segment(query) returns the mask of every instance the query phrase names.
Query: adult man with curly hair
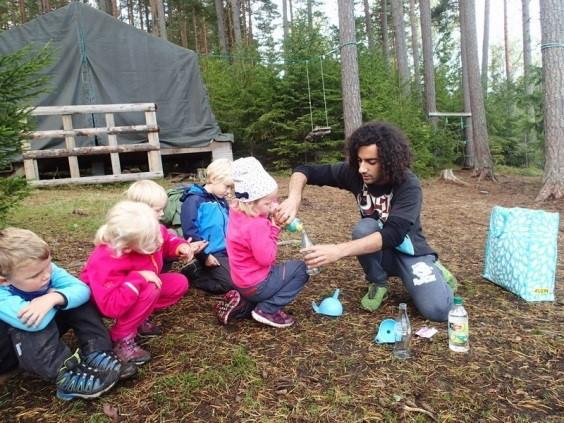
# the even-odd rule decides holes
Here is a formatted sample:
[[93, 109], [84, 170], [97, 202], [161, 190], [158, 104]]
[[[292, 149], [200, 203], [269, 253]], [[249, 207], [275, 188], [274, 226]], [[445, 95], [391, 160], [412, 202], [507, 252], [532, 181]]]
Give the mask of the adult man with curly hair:
[[411, 154], [409, 141], [400, 129], [388, 123], [378, 122], [369, 122], [357, 129], [347, 141], [347, 161], [334, 164], [300, 165], [295, 168], [290, 180], [288, 197], [280, 206], [278, 213], [281, 219], [290, 222], [296, 215], [302, 199], [302, 191], [306, 184], [332, 186], [350, 191], [356, 198], [361, 218], [352, 231], [352, 241], [335, 244], [320, 244], [309, 249], [304, 258], [309, 267], [318, 267], [332, 263], [344, 257], [357, 256], [368, 280], [368, 291], [361, 301], [361, 307], [369, 311], [376, 311], [388, 293], [388, 276], [399, 276], [404, 284], [419, 312], [427, 319], [435, 321], [446, 321], [453, 299], [453, 293], [456, 289], [456, 280], [449, 271], [440, 264], [434, 251], [428, 244], [423, 234], [420, 219], [422, 203], [422, 190], [417, 176], [410, 170]]

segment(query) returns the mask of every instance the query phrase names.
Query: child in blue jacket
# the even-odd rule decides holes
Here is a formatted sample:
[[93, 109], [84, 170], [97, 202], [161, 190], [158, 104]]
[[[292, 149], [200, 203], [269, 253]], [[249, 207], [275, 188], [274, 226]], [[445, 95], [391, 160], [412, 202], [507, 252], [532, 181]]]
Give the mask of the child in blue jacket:
[[203, 187], [197, 184], [192, 185], [186, 193], [182, 202], [180, 215], [184, 239], [190, 238], [194, 241], [207, 241], [209, 245], [201, 252], [196, 254], [197, 262], [185, 267], [182, 271], [190, 280], [192, 286], [216, 294], [221, 294], [233, 289], [226, 249], [226, 235], [229, 213], [226, 197], [233, 184], [232, 173], [232, 162], [226, 159], [216, 159], [207, 168], [206, 183]]
[[[7, 371], [17, 366], [44, 379], [55, 382], [58, 398], [65, 400], [76, 398], [95, 398], [110, 389], [124, 373], [125, 367], [112, 352], [112, 345], [107, 331], [95, 307], [89, 302], [90, 290], [85, 284], [52, 262], [48, 245], [32, 231], [15, 228], [7, 228], [0, 231], [0, 371]], [[72, 353], [60, 338], [68, 329], [73, 329], [78, 339], [81, 353]], [[136, 370], [128, 366], [127, 376]]]

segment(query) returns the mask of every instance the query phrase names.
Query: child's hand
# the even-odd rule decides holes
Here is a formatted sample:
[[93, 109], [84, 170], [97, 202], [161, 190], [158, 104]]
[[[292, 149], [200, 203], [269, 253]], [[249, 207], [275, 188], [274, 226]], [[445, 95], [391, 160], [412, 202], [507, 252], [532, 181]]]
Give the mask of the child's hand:
[[18, 318], [29, 327], [35, 327], [39, 326], [46, 314], [57, 305], [65, 304], [62, 295], [55, 292], [51, 292], [34, 299], [26, 306], [19, 311]]
[[138, 273], [148, 282], [155, 283], [156, 287], [160, 289], [162, 285], [162, 282], [158, 276], [152, 271], [139, 271]]
[[210, 254], [211, 255], [208, 255], [206, 259], [205, 266], [210, 267], [218, 267], [221, 265], [219, 261], [214, 256]]
[[209, 242], [204, 240], [200, 241], [191, 242], [190, 245], [194, 254], [196, 254], [200, 252], [206, 248], [208, 244], [208, 243]]
[[194, 252], [192, 247], [190, 243], [185, 243], [180, 245], [177, 249], [177, 254], [180, 258], [185, 260], [188, 261], [192, 260], [194, 256]]

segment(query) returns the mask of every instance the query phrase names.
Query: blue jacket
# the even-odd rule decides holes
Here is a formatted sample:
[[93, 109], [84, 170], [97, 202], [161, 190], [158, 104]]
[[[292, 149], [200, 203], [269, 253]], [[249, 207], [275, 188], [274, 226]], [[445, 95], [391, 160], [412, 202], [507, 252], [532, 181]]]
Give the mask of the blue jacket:
[[[15, 328], [30, 332], [42, 331], [51, 321], [59, 309], [53, 307], [45, 316], [36, 328], [27, 326], [19, 320], [18, 315], [19, 311], [30, 303], [18, 295], [13, 293], [9, 285], [2, 285], [0, 288], [0, 320]], [[63, 295], [67, 303], [59, 308], [64, 310], [75, 308], [87, 302], [90, 297], [90, 291], [88, 286], [75, 277], [70, 274], [65, 270], [52, 263], [51, 287], [58, 292]]]
[[204, 263], [208, 255], [226, 251], [226, 237], [229, 213], [228, 205], [225, 199], [222, 199], [208, 192], [200, 185], [194, 183], [187, 192], [183, 201], [181, 209], [181, 222], [184, 239], [190, 238], [194, 241], [204, 240], [208, 241], [208, 245], [204, 251], [198, 255], [198, 259]]

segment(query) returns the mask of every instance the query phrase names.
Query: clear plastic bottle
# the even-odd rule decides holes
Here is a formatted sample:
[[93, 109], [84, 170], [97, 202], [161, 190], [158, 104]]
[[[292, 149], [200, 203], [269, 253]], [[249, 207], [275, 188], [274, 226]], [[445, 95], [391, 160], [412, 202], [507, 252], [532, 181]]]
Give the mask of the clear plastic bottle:
[[[305, 230], [302, 229], [301, 236], [302, 234], [301, 243], [301, 248], [308, 248], [313, 246], [314, 244], [313, 243], [307, 234]], [[307, 274], [311, 276], [312, 276], [316, 275], [320, 273], [320, 268], [318, 267], [308, 267], [307, 270]]]
[[411, 357], [410, 349], [411, 331], [411, 327], [409, 319], [407, 312], [407, 305], [404, 303], [399, 303], [399, 312], [398, 317], [396, 320], [396, 341], [394, 345], [393, 353], [396, 358], [401, 359], [406, 359]]
[[448, 315], [448, 330], [449, 346], [450, 350], [457, 352], [469, 352], [469, 336], [468, 315], [463, 305], [463, 298], [456, 296], [454, 298], [454, 304]]

